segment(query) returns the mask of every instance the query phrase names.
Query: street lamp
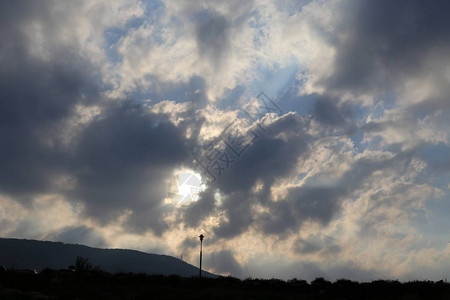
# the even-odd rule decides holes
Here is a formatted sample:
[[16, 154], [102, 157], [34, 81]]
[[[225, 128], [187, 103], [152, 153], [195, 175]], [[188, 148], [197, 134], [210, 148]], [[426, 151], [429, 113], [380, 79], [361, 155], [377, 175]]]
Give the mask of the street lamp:
[[200, 261], [199, 272], [199, 276], [201, 279], [202, 267], [202, 243], [204, 236], [202, 234], [199, 236], [200, 240]]

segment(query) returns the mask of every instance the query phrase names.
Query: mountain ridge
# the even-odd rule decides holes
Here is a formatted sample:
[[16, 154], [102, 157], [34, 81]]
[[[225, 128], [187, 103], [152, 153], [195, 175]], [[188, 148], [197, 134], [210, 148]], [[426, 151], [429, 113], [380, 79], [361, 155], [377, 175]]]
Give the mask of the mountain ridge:
[[[184, 277], [198, 276], [198, 268], [174, 257], [162, 254], [153, 254], [131, 249], [103, 248], [98, 248], [77, 244], [67, 244], [62, 242], [44, 241], [30, 239], [0, 238], [0, 264], [8, 268], [23, 269], [34, 269], [41, 272], [44, 268], [57, 269], [62, 269], [74, 264], [77, 257], [87, 258], [93, 266], [98, 267], [102, 270], [113, 273], [124, 272], [171, 275], [178, 275]], [[219, 277], [216, 275], [206, 271], [202, 271], [202, 276], [209, 277]]]

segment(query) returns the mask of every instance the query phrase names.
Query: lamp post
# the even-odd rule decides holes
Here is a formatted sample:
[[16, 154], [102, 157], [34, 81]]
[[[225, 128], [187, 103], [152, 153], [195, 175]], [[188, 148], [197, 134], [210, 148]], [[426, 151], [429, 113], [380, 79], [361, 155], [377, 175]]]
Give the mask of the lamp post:
[[199, 272], [199, 276], [201, 279], [202, 274], [201, 276], [202, 270], [202, 243], [204, 236], [202, 234], [199, 236], [200, 240], [200, 259]]

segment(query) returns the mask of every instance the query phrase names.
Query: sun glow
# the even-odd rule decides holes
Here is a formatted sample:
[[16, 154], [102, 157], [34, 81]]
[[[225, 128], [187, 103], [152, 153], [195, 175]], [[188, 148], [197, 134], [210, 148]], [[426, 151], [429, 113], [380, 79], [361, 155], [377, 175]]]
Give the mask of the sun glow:
[[169, 183], [169, 195], [174, 203], [178, 206], [185, 205], [198, 200], [200, 192], [206, 188], [202, 181], [201, 175], [191, 170], [182, 169], [184, 170], [177, 171]]

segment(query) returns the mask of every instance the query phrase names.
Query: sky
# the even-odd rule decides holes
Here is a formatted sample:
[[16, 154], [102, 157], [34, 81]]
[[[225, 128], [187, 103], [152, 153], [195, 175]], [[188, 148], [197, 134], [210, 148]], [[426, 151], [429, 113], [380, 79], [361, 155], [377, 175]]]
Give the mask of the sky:
[[66, 242], [106, 248], [125, 248], [171, 255], [198, 266], [199, 235], [203, 233], [203, 267], [211, 272], [243, 278], [351, 279], [365, 282], [376, 279], [439, 280], [450, 276], [450, 135], [450, 20], [450, 2], [443, 0], [358, 1], [354, 0], [207, 1], [173, 0], [1, 0], [0, 13], [0, 236]]

